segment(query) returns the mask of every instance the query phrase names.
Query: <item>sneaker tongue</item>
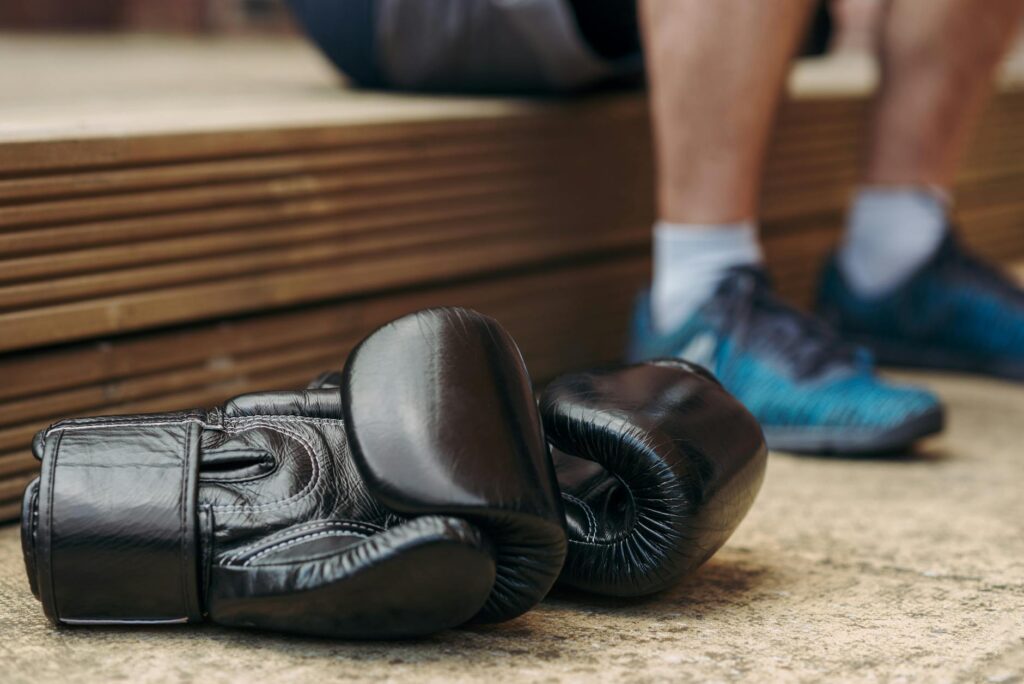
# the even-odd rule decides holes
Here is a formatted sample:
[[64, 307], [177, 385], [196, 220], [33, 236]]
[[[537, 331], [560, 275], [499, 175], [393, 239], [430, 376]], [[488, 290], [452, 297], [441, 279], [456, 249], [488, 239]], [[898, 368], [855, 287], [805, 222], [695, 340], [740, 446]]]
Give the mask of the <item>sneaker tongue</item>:
[[771, 278], [765, 269], [760, 265], [749, 264], [730, 267], [720, 286], [720, 290], [733, 290], [745, 292], [752, 292], [758, 290], [772, 291], [774, 287]]
[[822, 321], [787, 304], [774, 293], [769, 277], [762, 268], [753, 266], [733, 267], [714, 298], [730, 300], [725, 315], [742, 341], [742, 346], [759, 349], [778, 360], [797, 377], [811, 377], [835, 374], [853, 374], [862, 366], [856, 358], [856, 350], [845, 342]]

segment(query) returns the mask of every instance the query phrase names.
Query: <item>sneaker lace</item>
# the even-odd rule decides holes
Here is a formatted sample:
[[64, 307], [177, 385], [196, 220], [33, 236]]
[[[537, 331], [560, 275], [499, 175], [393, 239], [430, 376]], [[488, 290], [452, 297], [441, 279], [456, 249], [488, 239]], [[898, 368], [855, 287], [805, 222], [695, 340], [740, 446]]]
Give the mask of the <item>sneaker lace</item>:
[[790, 363], [796, 377], [812, 377], [831, 370], [852, 368], [858, 356], [856, 347], [849, 345], [822, 321], [785, 303], [774, 294], [769, 277], [762, 269], [755, 267], [735, 268], [732, 280], [736, 287], [731, 314], [732, 329], [743, 347], [755, 342], [768, 345]]

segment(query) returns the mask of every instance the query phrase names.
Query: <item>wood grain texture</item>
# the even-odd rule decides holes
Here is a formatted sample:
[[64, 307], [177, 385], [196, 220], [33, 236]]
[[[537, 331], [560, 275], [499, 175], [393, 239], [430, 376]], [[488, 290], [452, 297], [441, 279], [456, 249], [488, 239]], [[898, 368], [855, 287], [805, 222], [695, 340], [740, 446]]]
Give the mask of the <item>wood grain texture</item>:
[[563, 370], [612, 361], [620, 356], [625, 341], [623, 325], [635, 293], [648, 276], [649, 266], [644, 254], [564, 268], [542, 269], [531, 273], [415, 290], [190, 326], [184, 329], [151, 332], [48, 350], [29, 351], [0, 357], [0, 375], [8, 380], [0, 390], [0, 482], [37, 468], [26, 448], [36, 431], [65, 416], [158, 411], [190, 406], [210, 406], [240, 392], [301, 386], [321, 370], [340, 366], [351, 347], [374, 328], [402, 314], [430, 306], [455, 305], [469, 306], [499, 319], [519, 342], [532, 374], [542, 380]]
[[[37, 466], [27, 447], [35, 431], [60, 417], [211, 405], [241, 391], [300, 386], [321, 368], [339, 365], [357, 339], [390, 318], [425, 306], [461, 303], [494, 315], [514, 333], [536, 377], [611, 360], [621, 354], [631, 301], [648, 276], [649, 226], [653, 218], [650, 136], [642, 93], [607, 93], [571, 101], [398, 95], [346, 90], [308, 46], [294, 41], [1, 37], [0, 76], [0, 519], [16, 515], [18, 493]], [[777, 122], [765, 172], [762, 231], [770, 269], [782, 296], [805, 307], [810, 303], [822, 259], [835, 245], [862, 159], [869, 95], [878, 75], [869, 63], [846, 60], [799, 62]], [[1024, 63], [1019, 55], [1008, 65], [966, 158], [956, 187], [958, 218], [967, 242], [986, 257], [1006, 262], [1024, 257]]]

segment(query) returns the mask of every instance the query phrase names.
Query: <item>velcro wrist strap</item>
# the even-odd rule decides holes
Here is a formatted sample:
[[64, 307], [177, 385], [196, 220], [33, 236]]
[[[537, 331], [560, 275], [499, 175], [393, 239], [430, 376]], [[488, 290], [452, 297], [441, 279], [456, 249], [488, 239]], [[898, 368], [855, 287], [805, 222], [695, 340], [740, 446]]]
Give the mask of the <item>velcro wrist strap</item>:
[[197, 500], [200, 435], [204, 424], [198, 412], [69, 421], [58, 424], [45, 433], [35, 546], [40, 599], [48, 616], [58, 624], [145, 623], [176, 623], [202, 620], [198, 572]]

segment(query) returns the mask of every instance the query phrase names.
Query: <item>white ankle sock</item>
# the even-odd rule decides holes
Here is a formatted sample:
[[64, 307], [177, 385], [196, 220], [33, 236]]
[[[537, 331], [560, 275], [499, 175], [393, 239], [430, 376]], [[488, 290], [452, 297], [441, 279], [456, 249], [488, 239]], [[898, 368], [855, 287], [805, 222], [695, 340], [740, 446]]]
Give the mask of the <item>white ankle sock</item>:
[[660, 221], [654, 225], [654, 262], [651, 295], [652, 318], [655, 329], [662, 334], [675, 330], [702, 304], [711, 296], [727, 270], [733, 266], [761, 264], [762, 256], [754, 221], [723, 224], [679, 224]]
[[923, 186], [919, 187], [885, 188], [869, 187], [861, 189], [854, 198], [849, 211], [845, 235], [838, 254], [838, 263], [841, 271], [854, 291], [862, 296], [878, 296], [894, 289], [908, 278], [935, 253], [947, 231], [948, 198], [942, 190]]

